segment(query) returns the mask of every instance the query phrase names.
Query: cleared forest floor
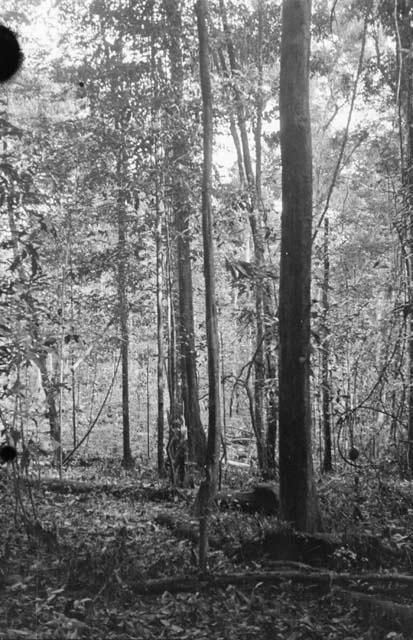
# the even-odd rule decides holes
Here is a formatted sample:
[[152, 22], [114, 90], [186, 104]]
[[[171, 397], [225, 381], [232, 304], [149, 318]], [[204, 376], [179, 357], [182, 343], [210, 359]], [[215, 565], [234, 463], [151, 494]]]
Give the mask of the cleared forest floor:
[[[2, 509], [0, 584], [0, 639], [139, 639], [308, 640], [413, 639], [413, 624], [409, 630], [413, 584], [413, 486], [406, 482], [380, 483], [370, 477], [358, 480], [356, 494], [353, 474], [325, 478], [318, 488], [328, 533], [346, 535], [351, 544], [340, 546], [326, 567], [290, 562], [273, 562], [268, 555], [246, 560], [238, 551], [246, 540], [260, 538], [278, 525], [277, 518], [256, 516], [234, 511], [218, 511], [212, 516], [211, 531], [214, 543], [210, 553], [210, 582], [197, 574], [196, 521], [190, 516], [191, 491], [165, 492], [160, 501], [157, 484], [148, 472], [123, 473], [117, 465], [96, 464], [87, 468], [73, 467], [60, 483], [47, 478], [39, 484], [22, 480], [16, 495], [16, 480], [4, 470], [1, 475]], [[192, 540], [164, 525], [166, 513], [171, 521], [185, 522], [195, 533]], [[389, 582], [390, 573], [403, 574], [399, 581]]]

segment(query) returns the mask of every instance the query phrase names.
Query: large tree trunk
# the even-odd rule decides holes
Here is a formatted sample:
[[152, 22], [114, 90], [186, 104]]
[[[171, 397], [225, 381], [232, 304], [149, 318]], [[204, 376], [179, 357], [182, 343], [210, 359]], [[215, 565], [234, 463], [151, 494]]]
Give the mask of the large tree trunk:
[[197, 463], [200, 467], [205, 463], [206, 441], [201, 421], [198, 388], [195, 341], [190, 231], [191, 200], [187, 178], [187, 163], [191, 156], [191, 151], [185, 130], [178, 126], [179, 121], [184, 122], [184, 106], [182, 100], [184, 94], [183, 79], [182, 45], [181, 41], [182, 27], [180, 3], [175, 0], [164, 0], [164, 7], [169, 23], [169, 54], [171, 69], [171, 83], [173, 99], [172, 146], [172, 158], [171, 187], [177, 234], [177, 252], [179, 307], [179, 326], [180, 370], [182, 381], [182, 396], [185, 422], [188, 430], [188, 459]]
[[197, 0], [196, 7], [199, 44], [199, 58], [203, 113], [203, 165], [202, 188], [202, 226], [203, 234], [206, 322], [208, 362], [209, 406], [208, 432], [206, 462], [206, 476], [199, 490], [200, 542], [200, 570], [206, 570], [207, 534], [207, 520], [209, 507], [217, 492], [219, 475], [219, 459], [221, 435], [221, 420], [219, 362], [219, 339], [215, 293], [215, 276], [213, 230], [213, 220], [211, 206], [213, 128], [212, 113], [212, 95], [209, 66], [208, 37], [208, 0]]
[[279, 424], [280, 494], [282, 518], [300, 530], [311, 532], [317, 528], [317, 510], [313, 482], [311, 439], [310, 377], [311, 236], [312, 212], [312, 157], [309, 100], [309, 65], [310, 41], [311, 0], [284, 0], [282, 7], [282, 27], [280, 85], [280, 116], [282, 179], [282, 222], [279, 321], [280, 338], [279, 389]]
[[413, 26], [411, 18], [411, 2], [407, 0], [398, 0], [394, 5], [393, 15], [395, 22], [398, 67], [396, 71], [399, 79], [397, 86], [397, 94], [400, 132], [400, 153], [402, 192], [406, 214], [406, 233], [404, 250], [406, 271], [406, 305], [407, 325], [406, 329], [408, 361], [407, 384], [408, 417], [407, 440], [407, 460], [409, 475], [413, 477]]

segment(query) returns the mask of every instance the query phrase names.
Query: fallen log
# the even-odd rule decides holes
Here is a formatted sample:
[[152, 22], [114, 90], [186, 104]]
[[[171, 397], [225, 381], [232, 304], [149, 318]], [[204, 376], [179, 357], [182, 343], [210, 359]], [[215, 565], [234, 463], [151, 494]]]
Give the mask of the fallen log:
[[[367, 585], [380, 583], [387, 584], [399, 583], [409, 587], [413, 587], [413, 576], [401, 574], [353, 574], [348, 573], [342, 574], [332, 572], [277, 570], [279, 571], [264, 571], [215, 575], [208, 574], [175, 576], [138, 582], [133, 587], [134, 593], [152, 595], [161, 594], [167, 591], [171, 593], [188, 592], [194, 592], [219, 587], [225, 587], [231, 584], [238, 585], [248, 585], [260, 583], [269, 584], [275, 584], [288, 582], [309, 585], [313, 584], [317, 587], [323, 586], [330, 589], [336, 586], [346, 586], [359, 582]], [[396, 607], [404, 607], [403, 605], [396, 605]], [[337, 593], [344, 591], [340, 589]]]
[[187, 496], [180, 490], [170, 487], [136, 487], [136, 484], [122, 485], [107, 483], [98, 483], [59, 479], [55, 478], [47, 478], [39, 480], [30, 478], [27, 482], [34, 487], [39, 487], [47, 491], [65, 494], [73, 494], [78, 495], [90, 493], [104, 493], [118, 497], [131, 497], [137, 499], [159, 502], [174, 501], [178, 500], [188, 501]]

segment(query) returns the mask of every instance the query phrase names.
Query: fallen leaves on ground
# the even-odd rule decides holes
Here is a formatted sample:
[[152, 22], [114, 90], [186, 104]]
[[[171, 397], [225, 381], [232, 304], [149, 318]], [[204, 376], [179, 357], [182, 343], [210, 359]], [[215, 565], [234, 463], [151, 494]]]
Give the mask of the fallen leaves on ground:
[[[313, 640], [398, 640], [404, 637], [395, 630], [371, 630], [371, 621], [359, 619], [355, 608], [311, 586], [293, 585], [287, 582], [278, 585], [230, 586], [200, 592], [171, 594], [166, 592], [159, 596], [136, 596], [134, 586], [138, 581], [177, 575], [197, 575], [197, 549], [191, 542], [175, 539], [169, 530], [156, 522], [156, 516], [167, 508], [176, 516], [189, 517], [186, 502], [157, 503], [138, 499], [136, 492], [121, 491], [116, 495], [98, 490], [75, 494], [59, 494], [40, 487], [21, 490], [26, 517], [16, 508], [14, 479], [4, 476], [1, 480], [4, 525], [0, 535], [1, 564], [0, 569], [0, 613], [3, 623], [0, 629], [0, 640], [36, 639], [41, 640], [80, 640], [84, 639], [133, 640], [174, 639], [187, 640]], [[235, 544], [248, 529], [259, 531], [263, 524], [256, 518], [237, 513], [226, 513], [215, 516], [214, 527]], [[222, 552], [214, 550], [211, 554], [211, 571], [225, 572], [245, 569]], [[393, 518], [390, 539], [405, 552], [409, 545], [409, 535]], [[131, 477], [124, 476], [124, 486], [131, 486]]]

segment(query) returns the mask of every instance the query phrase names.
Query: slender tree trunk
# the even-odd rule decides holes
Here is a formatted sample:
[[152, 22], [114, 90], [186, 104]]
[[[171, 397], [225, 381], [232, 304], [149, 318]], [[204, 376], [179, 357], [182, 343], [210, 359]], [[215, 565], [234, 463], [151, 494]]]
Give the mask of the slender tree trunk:
[[59, 410], [58, 417], [59, 421], [60, 445], [56, 454], [55, 462], [58, 467], [59, 477], [62, 478], [62, 462], [63, 458], [62, 443], [63, 408], [64, 372], [64, 353], [65, 337], [67, 330], [65, 318], [66, 296], [66, 283], [67, 251], [64, 251], [65, 256], [62, 264], [61, 279], [61, 283], [58, 289], [59, 305], [61, 312], [60, 338], [57, 353], [59, 377]]
[[159, 133], [161, 129], [161, 118], [159, 106], [160, 102], [160, 95], [156, 54], [157, 50], [155, 24], [157, 18], [155, 5], [153, 4], [151, 10], [151, 91], [153, 99], [151, 109], [151, 129], [154, 141], [152, 149], [153, 157], [153, 165], [155, 176], [155, 202], [156, 224], [155, 240], [156, 248], [156, 294], [157, 316], [157, 465], [159, 477], [164, 477], [166, 473], [165, 462], [165, 355], [165, 327], [164, 272], [163, 215], [160, 206], [161, 187], [164, 183], [161, 175], [160, 152], [163, 148]]
[[[275, 476], [275, 453], [277, 426], [276, 377], [276, 362], [274, 350], [274, 342], [269, 335], [269, 332], [265, 325], [265, 318], [270, 318], [270, 297], [261, 274], [259, 284], [260, 290], [257, 300], [257, 318], [261, 318], [259, 334], [263, 340], [263, 345], [259, 352], [262, 357], [263, 375], [260, 386], [262, 390], [259, 399], [262, 406], [262, 416], [266, 416], [267, 429], [265, 440], [265, 462], [263, 466], [263, 473], [270, 478]], [[256, 126], [254, 134], [255, 140], [255, 169], [256, 205], [260, 221], [262, 217], [262, 125], [264, 104], [263, 99], [263, 40], [264, 0], [258, 0], [257, 10], [258, 14], [257, 59], [258, 84], [256, 98]], [[261, 248], [261, 262], [264, 262], [264, 243], [261, 236], [260, 241]], [[268, 388], [266, 381], [271, 381]], [[263, 427], [266, 422], [263, 418]]]
[[206, 476], [199, 489], [200, 517], [200, 567], [202, 571], [206, 571], [207, 536], [207, 518], [210, 505], [216, 494], [219, 480], [219, 458], [221, 438], [221, 417], [220, 394], [219, 365], [219, 339], [216, 304], [213, 229], [213, 219], [211, 207], [213, 129], [212, 112], [212, 95], [209, 66], [208, 17], [208, 0], [197, 0], [196, 6], [199, 47], [200, 80], [201, 86], [203, 113], [203, 164], [202, 187], [202, 219], [206, 308], [206, 323], [208, 362], [209, 406], [208, 432], [206, 462]]
[[123, 151], [121, 151], [122, 157], [118, 163], [118, 170], [119, 190], [118, 194], [117, 207], [118, 241], [117, 249], [118, 257], [117, 281], [118, 289], [119, 319], [121, 343], [122, 401], [123, 443], [123, 454], [122, 465], [126, 468], [131, 467], [133, 464], [130, 442], [129, 390], [129, 313], [127, 295], [127, 267], [128, 263], [127, 250], [127, 220], [126, 216], [123, 180], [124, 164]]
[[147, 352], [146, 369], [146, 418], [147, 452], [147, 458], [149, 462], [150, 456], [150, 393], [149, 374], [150, 356], [150, 352], [148, 348]]
[[184, 123], [184, 107], [182, 99], [184, 92], [183, 83], [184, 77], [182, 57], [182, 25], [180, 4], [174, 0], [164, 0], [164, 6], [170, 26], [169, 33], [169, 54], [171, 69], [171, 83], [173, 99], [172, 146], [172, 159], [171, 186], [177, 233], [177, 255], [179, 306], [179, 335], [181, 386], [185, 421], [188, 433], [188, 452], [189, 460], [195, 462], [201, 467], [205, 462], [206, 440], [201, 421], [200, 412], [196, 358], [194, 319], [190, 232], [191, 204], [188, 181], [186, 180], [187, 164], [191, 156], [186, 131], [177, 126], [177, 117]]
[[242, 151], [239, 137], [235, 119], [231, 111], [230, 111], [229, 115], [230, 123], [230, 129], [231, 135], [233, 139], [234, 145], [236, 151], [237, 159], [238, 170], [241, 188], [245, 187], [245, 175], [243, 161]]
[[323, 272], [322, 303], [322, 309], [323, 313], [322, 318], [323, 323], [322, 332], [323, 341], [322, 346], [322, 414], [324, 441], [324, 446], [323, 463], [322, 468], [324, 473], [332, 472], [332, 449], [331, 426], [331, 417], [330, 413], [331, 399], [330, 377], [329, 366], [330, 349], [329, 310], [329, 277], [330, 273], [329, 252], [329, 220], [327, 215], [324, 220]]
[[173, 275], [176, 271], [173, 264], [173, 255], [169, 230], [169, 225], [167, 222], [167, 262], [166, 266], [167, 276], [168, 323], [168, 384], [170, 411], [169, 418], [169, 426], [175, 423], [182, 416], [181, 391], [181, 383], [178, 371], [178, 364], [177, 351], [178, 337], [176, 323], [176, 287], [173, 279]]
[[70, 359], [71, 367], [71, 388], [72, 410], [72, 426], [73, 448], [76, 448], [77, 442], [77, 412], [79, 408], [76, 402], [76, 385], [77, 381], [76, 376], [76, 372], [74, 368], [75, 358], [73, 350], [75, 329], [74, 304], [75, 304], [74, 295], [74, 283], [73, 260], [73, 244], [74, 240], [73, 235], [74, 232], [73, 227], [72, 212], [70, 206], [67, 213], [68, 217], [68, 254], [69, 276], [70, 313], [71, 337], [72, 338], [69, 342]]
[[263, 105], [263, 61], [262, 57], [263, 35], [263, 0], [258, 0], [258, 4], [257, 8], [258, 14], [258, 29], [257, 62], [258, 82], [256, 98], [256, 116], [255, 141], [256, 175], [255, 174], [257, 204], [259, 209], [261, 207], [262, 197], [262, 127]]
[[49, 375], [47, 364], [47, 352], [45, 351], [38, 354], [38, 363], [43, 389], [45, 394], [45, 398], [47, 410], [47, 417], [49, 421], [50, 429], [50, 434], [54, 450], [54, 458], [57, 463], [60, 454], [59, 450], [61, 446], [61, 434], [59, 418], [59, 414], [56, 401], [58, 396], [58, 385], [54, 375]]
[[[128, 226], [126, 207], [126, 190], [125, 183], [127, 176], [127, 159], [125, 147], [125, 132], [128, 120], [127, 111], [120, 108], [115, 120], [115, 127], [120, 140], [116, 169], [117, 187], [117, 199], [116, 216], [118, 236], [117, 245], [117, 287], [119, 323], [121, 344], [120, 349], [121, 362], [122, 400], [122, 426], [123, 452], [122, 465], [126, 468], [132, 467], [134, 462], [131, 451], [130, 438], [129, 387], [129, 309], [127, 293], [128, 273], [128, 267], [129, 263], [127, 242]], [[107, 69], [111, 67], [110, 56], [110, 50], [106, 37], [106, 28], [101, 18], [100, 23], [104, 44], [105, 61]], [[119, 81], [111, 74], [109, 78], [111, 96], [119, 96]], [[123, 61], [123, 34], [121, 31], [116, 54], [120, 65]]]
[[156, 281], [157, 303], [157, 345], [158, 349], [157, 358], [157, 400], [158, 404], [157, 409], [157, 458], [158, 472], [160, 476], [164, 476], [165, 472], [164, 445], [164, 433], [165, 429], [164, 422], [164, 415], [165, 411], [164, 402], [164, 392], [165, 388], [164, 371], [165, 362], [164, 347], [164, 338], [163, 334], [164, 328], [163, 297], [163, 264], [162, 241], [162, 216], [160, 211], [158, 194], [156, 194], [156, 214], [157, 218], [156, 237]]
[[75, 448], [77, 444], [77, 417], [76, 410], [77, 412], [76, 401], [76, 375], [73, 369], [74, 361], [73, 353], [71, 359], [71, 385], [72, 407], [72, 430], [73, 444], [73, 448]]
[[[267, 464], [267, 473], [270, 478], [275, 476], [276, 466], [275, 456], [276, 452], [277, 429], [278, 421], [278, 383], [276, 333], [276, 329], [274, 323], [266, 325], [265, 334], [266, 362], [267, 396], [267, 427], [266, 442]], [[267, 282], [267, 290], [264, 297], [265, 307], [264, 305], [265, 318], [275, 318], [276, 314], [274, 302], [273, 302], [269, 284]]]
[[[229, 119], [231, 136], [232, 136], [237, 157], [237, 164], [241, 188], [245, 187], [246, 180], [244, 168], [243, 154], [235, 117], [231, 104], [229, 104], [228, 115]], [[222, 48], [219, 48], [217, 53], [215, 53], [216, 66], [219, 72], [220, 70], [226, 79], [230, 79], [230, 75]], [[225, 91], [224, 99], [228, 99], [231, 97]]]
[[[264, 434], [265, 412], [265, 378], [264, 307], [264, 286], [262, 272], [262, 267], [264, 260], [264, 249], [261, 217], [259, 213], [259, 204], [261, 200], [261, 177], [254, 178], [246, 121], [245, 109], [241, 92], [238, 85], [239, 81], [239, 69], [237, 63], [225, 6], [224, 0], [219, 0], [220, 10], [227, 45], [230, 73], [226, 69], [225, 62], [221, 56], [221, 63], [226, 74], [232, 78], [233, 84], [233, 90], [241, 142], [241, 147], [246, 179], [249, 193], [249, 219], [254, 247], [255, 277], [254, 283], [256, 316], [256, 345], [254, 363], [254, 427], [257, 443], [257, 455], [259, 467], [262, 473], [266, 475], [267, 458]], [[255, 138], [258, 143], [256, 150], [257, 169], [261, 174], [261, 132], [262, 110], [262, 92], [259, 86], [257, 109], [257, 126], [255, 134]], [[258, 72], [262, 79], [262, 55], [260, 51], [258, 59]], [[259, 26], [262, 35], [262, 7], [260, 3], [259, 12], [260, 17]], [[233, 135], [234, 142], [237, 149], [237, 138]], [[243, 181], [243, 175], [240, 174], [240, 180]]]
[[312, 158], [309, 101], [309, 71], [311, 0], [283, 0], [280, 76], [280, 116], [282, 179], [282, 214], [279, 323], [280, 336], [279, 391], [280, 400], [279, 417], [280, 495], [282, 517], [298, 529], [311, 532], [317, 528], [318, 514], [314, 489], [311, 442], [310, 364], [311, 244], [312, 204]]
[[176, 310], [179, 306], [178, 267], [174, 261], [175, 255], [172, 251], [172, 243], [168, 227], [167, 226], [168, 268], [168, 322], [169, 326], [168, 365], [168, 372], [170, 408], [168, 419], [168, 440], [166, 450], [169, 462], [169, 470], [171, 482], [175, 486], [177, 480], [176, 471], [177, 465], [182, 470], [179, 458], [179, 453], [182, 449], [183, 432], [182, 427], [183, 406], [182, 397], [182, 377], [180, 369], [181, 361], [179, 356], [180, 352], [180, 344], [179, 319], [177, 321]]
[[262, 0], [258, 0], [258, 43], [257, 60], [258, 82], [256, 102], [256, 106], [255, 151], [256, 170], [255, 174], [254, 223], [251, 227], [254, 241], [254, 254], [257, 274], [255, 286], [256, 322], [256, 332], [257, 348], [255, 366], [254, 394], [255, 398], [255, 424], [261, 441], [259, 449], [261, 460], [260, 468], [264, 476], [268, 476], [268, 460], [267, 455], [270, 451], [265, 444], [264, 430], [266, 421], [265, 408], [265, 322], [264, 308], [265, 286], [262, 270], [264, 261], [264, 246], [262, 228], [262, 214], [261, 210], [262, 200], [262, 147], [261, 143], [263, 102], [262, 89], [263, 75], [262, 52], [263, 7]]

